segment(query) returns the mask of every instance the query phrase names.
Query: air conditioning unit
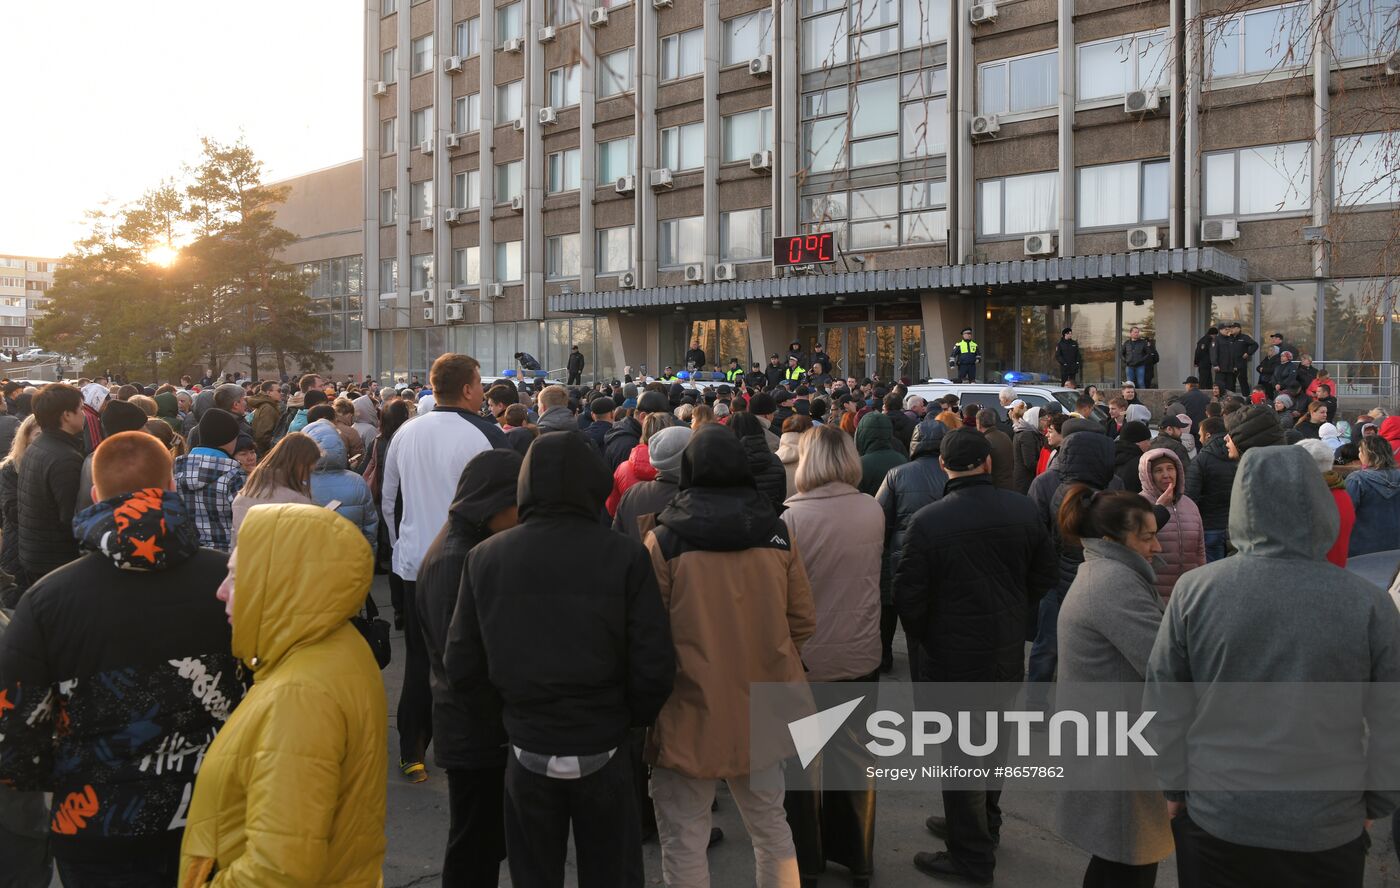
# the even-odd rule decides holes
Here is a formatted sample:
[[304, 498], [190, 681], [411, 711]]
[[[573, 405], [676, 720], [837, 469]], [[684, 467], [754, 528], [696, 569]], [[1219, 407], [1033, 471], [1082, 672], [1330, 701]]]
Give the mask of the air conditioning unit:
[[628, 175], [618, 178], [615, 183], [615, 191], [619, 194], [629, 194], [635, 191], [635, 176]]
[[537, 32], [537, 38], [539, 43], [546, 43], [554, 41], [557, 35], [557, 30], [555, 26], [550, 25], [542, 28]]
[[505, 294], [504, 289], [504, 285], [500, 283], [493, 283], [490, 288], [490, 294], [492, 298], [497, 299], [504, 298]]
[[462, 208], [448, 208], [445, 212], [445, 221], [449, 224], [458, 224], [465, 220], [467, 210]]
[[690, 264], [685, 266], [684, 271], [685, 281], [689, 283], [703, 283], [705, 268], [703, 264]]
[[470, 288], [466, 287], [455, 287], [448, 291], [448, 300], [452, 302], [464, 302], [469, 301], [470, 293]]
[[463, 69], [463, 60], [461, 56], [453, 56], [447, 58], [444, 63], [444, 70], [449, 73], [460, 73]]
[[446, 148], [450, 151], [460, 150], [461, 146], [461, 136], [455, 133], [451, 133], [446, 136], [445, 140]]
[[447, 321], [460, 321], [464, 320], [465, 314], [465, 306], [459, 303], [454, 303], [446, 306], [445, 316]]
[[512, 128], [518, 132], [524, 132], [525, 128], [525, 121], [523, 117], [521, 118], [517, 118], [512, 121]]
[[425, 306], [422, 310], [422, 317], [424, 321], [433, 322], [435, 318], [435, 311], [433, 307], [429, 306]]
[[609, 13], [607, 7], [598, 7], [589, 11], [588, 18], [588, 24], [592, 27], [600, 27], [608, 23]]
[[713, 279], [717, 281], [730, 281], [736, 279], [736, 266], [732, 263], [719, 263], [714, 266]]
[[652, 5], [654, 9], [672, 8], [674, 0], [652, 0]]
[[1161, 96], [1156, 88], [1129, 91], [1126, 95], [1124, 105], [1125, 113], [1143, 113], [1153, 111], [1159, 108]]
[[378, 294], [378, 298], [381, 302], [397, 299], [397, 291], [388, 291], [386, 292], [382, 292]]
[[973, 25], [995, 22], [997, 15], [997, 6], [995, 2], [982, 2], [972, 4], [970, 11], [970, 21]]
[[772, 58], [771, 54], [764, 54], [750, 60], [748, 68], [750, 75], [759, 76], [771, 74]]
[[1400, 75], [1400, 49], [1390, 53], [1385, 59], [1383, 65], [1383, 69], [1386, 76], [1395, 76]]
[[650, 183], [653, 189], [663, 189], [673, 187], [673, 176], [672, 171], [668, 168], [659, 168], [652, 171]]
[[751, 155], [749, 164], [751, 171], [771, 171], [773, 162], [773, 153], [770, 149], [765, 151], [756, 152]]
[[524, 196], [520, 195], [516, 195], [512, 197], [510, 202], [511, 210], [515, 212], [523, 212], [525, 204]]
[[518, 37], [514, 37], [506, 40], [503, 45], [503, 51], [509, 53], [519, 53], [523, 51], [524, 47], [524, 42], [523, 38]]
[[1051, 233], [1039, 233], [1025, 236], [1023, 245], [1025, 254], [1033, 256], [1040, 255], [1052, 255], [1055, 251], [1055, 236]]
[[424, 289], [410, 291], [410, 298], [431, 303], [431, 291]]
[[622, 272], [618, 277], [618, 287], [626, 289], [636, 288], [637, 283], [637, 277], [634, 271]]
[[1126, 235], [1129, 249], [1157, 249], [1160, 245], [1160, 229], [1155, 226], [1131, 228]]
[[970, 122], [970, 133], [973, 138], [984, 138], [989, 137], [1000, 131], [999, 116], [993, 114], [974, 116]]
[[429, 288], [421, 291], [421, 301], [427, 304], [434, 304], [436, 301], [436, 294], [434, 289]]
[[1239, 230], [1237, 221], [1233, 219], [1215, 219], [1211, 220], [1203, 220], [1201, 224], [1201, 242], [1227, 242], [1237, 240], [1239, 236]]
[[558, 114], [555, 108], [551, 106], [545, 106], [538, 109], [538, 122], [542, 125], [552, 125], [558, 123]]
[[422, 154], [431, 155], [434, 151], [434, 141], [431, 137], [419, 143], [419, 149]]
[[387, 95], [389, 84], [383, 81], [379, 81], [374, 84], [373, 92], [375, 96], [382, 97]]
[[434, 217], [430, 215], [419, 219], [420, 229], [425, 231], [432, 230], [434, 226]]

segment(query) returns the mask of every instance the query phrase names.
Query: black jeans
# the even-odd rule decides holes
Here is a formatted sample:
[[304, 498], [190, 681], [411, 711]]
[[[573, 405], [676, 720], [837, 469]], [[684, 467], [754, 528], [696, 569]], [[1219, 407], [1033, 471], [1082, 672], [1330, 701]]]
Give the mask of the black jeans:
[[1324, 851], [1305, 852], [1245, 846], [1226, 841], [1211, 835], [1192, 821], [1188, 811], [1177, 816], [1171, 824], [1176, 843], [1180, 888], [1311, 888], [1362, 888], [1369, 837], [1358, 823], [1359, 836], [1344, 844]]
[[644, 881], [640, 837], [632, 780], [631, 758], [624, 743], [602, 769], [579, 779], [557, 779], [533, 773], [522, 766], [512, 753], [508, 755], [505, 779], [505, 825], [511, 882], [514, 888], [563, 888], [567, 847], [571, 826], [574, 838], [579, 888], [642, 888]]
[[579, 372], [569, 371], [567, 379], [566, 385], [581, 385], [581, 371]]
[[403, 607], [406, 656], [403, 679], [397, 710], [397, 728], [399, 736], [400, 758], [405, 763], [423, 762], [432, 736], [432, 701], [429, 680], [430, 671], [424, 634], [416, 613], [416, 582], [404, 581]]
[[478, 769], [447, 770], [450, 815], [449, 832], [442, 876], [442, 888], [495, 888], [499, 883], [500, 862], [506, 858], [504, 827], [504, 766]]
[[944, 812], [948, 828], [947, 845], [949, 853], [970, 875], [980, 880], [991, 879], [995, 866], [994, 837], [999, 836], [1003, 819], [999, 805], [1000, 791], [984, 790], [943, 791]]
[[1083, 888], [1153, 888], [1156, 879], [1158, 864], [1133, 865], [1111, 861], [1094, 856], [1087, 867], [1083, 882]]
[[179, 864], [178, 845], [173, 854], [154, 856], [144, 856], [128, 860], [106, 860], [96, 862], [56, 859], [58, 871], [64, 888], [173, 888], [177, 885]]

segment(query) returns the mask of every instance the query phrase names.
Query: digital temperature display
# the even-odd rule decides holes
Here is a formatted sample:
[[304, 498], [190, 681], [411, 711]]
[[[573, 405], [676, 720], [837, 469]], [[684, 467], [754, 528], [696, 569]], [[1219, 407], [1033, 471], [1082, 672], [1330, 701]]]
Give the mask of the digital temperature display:
[[820, 232], [811, 234], [777, 238], [774, 240], [773, 264], [778, 267], [834, 262], [834, 232]]

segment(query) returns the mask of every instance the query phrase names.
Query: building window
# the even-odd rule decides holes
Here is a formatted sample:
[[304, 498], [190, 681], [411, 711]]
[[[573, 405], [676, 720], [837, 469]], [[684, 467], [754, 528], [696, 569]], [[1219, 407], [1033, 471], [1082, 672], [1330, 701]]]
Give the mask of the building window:
[[523, 117], [523, 81], [518, 80], [507, 83], [496, 85], [495, 108], [495, 122], [497, 126], [505, 125]]
[[633, 87], [633, 55], [631, 47], [602, 56], [598, 58], [596, 91], [599, 98], [606, 98], [630, 91]]
[[660, 132], [660, 166], [675, 171], [701, 168], [704, 164], [705, 146], [704, 122], [696, 122], [675, 127], [664, 128]]
[[549, 105], [559, 108], [579, 105], [581, 98], [581, 65], [574, 64], [554, 69], [548, 72]]
[[748, 63], [752, 59], [772, 52], [772, 14], [770, 9], [764, 9], [723, 21], [723, 50], [721, 64], [725, 66]]
[[476, 56], [480, 53], [480, 17], [473, 17], [456, 24], [455, 29], [455, 54], [464, 58]]
[[473, 93], [457, 97], [453, 100], [453, 132], [458, 133], [478, 132], [480, 124], [480, 93]]
[[912, 183], [902, 186], [901, 242], [905, 244], [945, 242], [947, 238], [946, 182], [942, 180]]
[[982, 64], [978, 68], [979, 114], [1003, 114], [1028, 112], [1052, 108], [1057, 104], [1058, 90], [1058, 52], [1054, 50], [1048, 52]]
[[1131, 90], [1159, 88], [1167, 84], [1169, 58], [1167, 52], [1170, 43], [1165, 29], [1082, 44], [1077, 47], [1078, 73], [1077, 77], [1078, 97], [1080, 101], [1123, 96]]
[[396, 153], [397, 148], [396, 131], [396, 118], [387, 118], [380, 121], [380, 149], [382, 154], [389, 155]]
[[1080, 229], [1117, 226], [1132, 226], [1145, 223], [1164, 222], [1168, 217], [1169, 185], [1169, 161], [1133, 162], [1082, 167], [1077, 170], [1077, 225]]
[[1206, 154], [1204, 168], [1205, 215], [1209, 217], [1232, 216], [1255, 216], [1306, 212], [1311, 207], [1311, 142], [1296, 142], [1286, 144], [1261, 146]]
[[900, 47], [900, 0], [854, 0], [851, 9], [855, 25], [852, 30], [851, 55], [853, 60], [866, 59], [898, 51]]
[[410, 216], [414, 219], [421, 219], [432, 215], [433, 199], [433, 184], [432, 179], [410, 183]]
[[704, 60], [703, 49], [703, 29], [694, 29], [662, 37], [660, 43], [660, 80], [667, 81], [702, 74]]
[[433, 259], [432, 254], [418, 254], [410, 257], [410, 269], [411, 275], [410, 290], [418, 290], [431, 289], [434, 283], [433, 266]]
[[452, 186], [453, 192], [453, 206], [460, 209], [478, 208], [480, 204], [480, 174], [479, 169], [454, 173]]
[[572, 148], [547, 155], [547, 189], [549, 193], [556, 193], [579, 190], [581, 177], [580, 149]]
[[1293, 68], [1306, 64], [1309, 58], [1309, 30], [1311, 14], [1307, 5], [1299, 3], [1266, 8], [1229, 16], [1220, 16], [1208, 19], [1204, 22], [1204, 40], [1209, 61], [1209, 77], [1216, 78], [1237, 75], [1260, 74], [1275, 70]]
[[397, 279], [398, 267], [396, 258], [380, 260], [380, 293], [396, 293], [398, 284]]
[[743, 262], [770, 258], [772, 241], [771, 210], [767, 207], [720, 213], [720, 260], [725, 261]]
[[851, 99], [851, 112], [849, 161], [851, 167], [856, 167], [896, 161], [899, 156], [899, 78], [886, 78], [880, 80], [860, 82], [854, 86]]
[[392, 47], [381, 52], [380, 73], [380, 80], [387, 84], [395, 83], [397, 73], [396, 64], [397, 54], [396, 47]]
[[1334, 19], [1333, 50], [1337, 60], [1353, 61], [1375, 58], [1394, 48], [1396, 31], [1400, 24], [1400, 4], [1393, 0], [1338, 0]]
[[899, 186], [885, 187], [854, 190], [850, 193], [850, 220], [848, 226], [849, 245], [851, 249], [873, 249], [899, 245]]
[[558, 26], [566, 25], [579, 21], [579, 0], [549, 0], [549, 20], [551, 24]]
[[[1394, 131], [1341, 137], [1334, 140], [1334, 178], [1336, 203], [1340, 207], [1400, 203], [1400, 160], [1397, 156], [1397, 143]], [[1400, 353], [1393, 358], [1400, 361]]]
[[945, 154], [947, 150], [947, 133], [948, 129], [947, 104], [945, 98], [933, 98], [904, 103], [902, 107], [903, 137], [903, 155], [905, 159]]
[[522, 242], [517, 240], [495, 244], [495, 277], [498, 282], [514, 282], [522, 280]]
[[434, 53], [434, 38], [432, 34], [428, 34], [411, 40], [411, 72], [414, 76], [432, 70], [434, 65], [433, 57]]
[[515, 2], [495, 9], [496, 22], [496, 46], [501, 46], [510, 39], [523, 37], [523, 20], [522, 3]]
[[618, 179], [633, 174], [633, 157], [631, 136], [601, 143], [597, 147], [597, 180], [600, 186], [609, 186]]
[[379, 215], [381, 224], [394, 224], [397, 210], [396, 188], [389, 188], [379, 190]]
[[1058, 225], [1058, 172], [1051, 171], [982, 181], [978, 182], [978, 234], [984, 236], [1012, 236], [1057, 229]]
[[748, 161], [752, 154], [773, 148], [772, 108], [762, 108], [727, 116], [722, 118], [722, 163]]
[[324, 351], [335, 351], [360, 348], [362, 332], [362, 304], [363, 260], [358, 256], [348, 256], [303, 264], [299, 267], [307, 283], [305, 293], [310, 302], [310, 313], [320, 327], [320, 334], [317, 338], [317, 348]]
[[660, 267], [676, 267], [703, 262], [705, 236], [703, 215], [683, 218], [663, 220], [659, 223], [658, 252], [658, 263]]
[[598, 274], [616, 274], [630, 270], [632, 266], [633, 227], [629, 225], [612, 228], [600, 229], [596, 232], [597, 240], [597, 252], [596, 265]]
[[397, 11], [397, 0], [381, 0], [381, 14], [386, 16]]
[[546, 277], [551, 279], [577, 278], [581, 271], [580, 235], [576, 233], [552, 236], [546, 239]]
[[495, 200], [498, 204], [509, 203], [513, 197], [522, 196], [522, 161], [512, 161], [495, 165]]
[[948, 8], [948, 0], [903, 0], [903, 47], [910, 48], [946, 40], [947, 36]]
[[411, 111], [411, 140], [415, 146], [432, 137], [434, 128], [434, 108], [431, 106]]
[[804, 70], [816, 70], [844, 65], [848, 60], [848, 45], [845, 9], [837, 12], [805, 20], [802, 24], [802, 55]]
[[457, 248], [453, 252], [453, 278], [455, 286], [480, 286], [480, 248], [476, 246]]

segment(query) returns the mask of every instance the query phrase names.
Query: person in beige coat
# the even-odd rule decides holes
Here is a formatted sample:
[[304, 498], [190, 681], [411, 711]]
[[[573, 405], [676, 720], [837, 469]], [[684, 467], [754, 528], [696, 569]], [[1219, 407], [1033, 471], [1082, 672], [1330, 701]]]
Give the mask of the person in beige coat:
[[236, 545], [239, 530], [252, 506], [267, 504], [302, 504], [313, 505], [310, 482], [312, 472], [322, 455], [319, 447], [311, 437], [301, 432], [293, 432], [281, 439], [263, 459], [233, 500], [231, 545]]
[[799, 456], [799, 443], [807, 431], [815, 426], [809, 415], [795, 414], [786, 419], [782, 426], [782, 433], [776, 453], [783, 465], [786, 475], [786, 497], [790, 498], [797, 493], [796, 478]]

